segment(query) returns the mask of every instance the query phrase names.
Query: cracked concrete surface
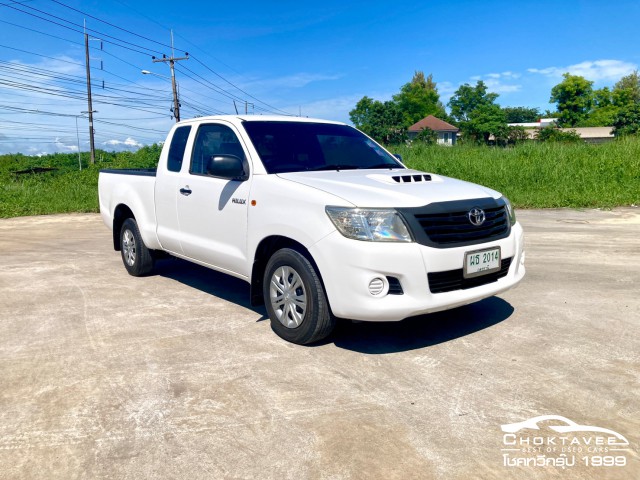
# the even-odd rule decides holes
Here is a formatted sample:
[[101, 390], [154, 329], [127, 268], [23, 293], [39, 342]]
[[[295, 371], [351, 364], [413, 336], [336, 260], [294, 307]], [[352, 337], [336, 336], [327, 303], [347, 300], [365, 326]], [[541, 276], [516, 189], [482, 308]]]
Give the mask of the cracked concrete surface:
[[[518, 289], [460, 309], [389, 324], [342, 323], [328, 342], [308, 348], [287, 344], [272, 333], [263, 308], [250, 308], [246, 283], [179, 260], [161, 261], [157, 276], [136, 279], [126, 273], [98, 214], [0, 219], [0, 479], [95, 479], [110, 478], [411, 479], [526, 478], [635, 479], [640, 477], [640, 340], [640, 213], [636, 208], [607, 211], [550, 210], [517, 212], [527, 234], [527, 277]], [[546, 414], [562, 415], [578, 423], [612, 429], [630, 441], [625, 467], [587, 467], [579, 462], [570, 468], [503, 465], [503, 425]]]

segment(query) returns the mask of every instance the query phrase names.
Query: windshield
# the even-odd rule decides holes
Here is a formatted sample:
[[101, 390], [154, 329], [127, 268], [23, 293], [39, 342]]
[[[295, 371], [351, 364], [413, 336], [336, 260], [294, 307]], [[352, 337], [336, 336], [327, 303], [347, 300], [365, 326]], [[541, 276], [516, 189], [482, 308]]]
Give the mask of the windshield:
[[378, 145], [356, 129], [346, 125], [277, 121], [248, 121], [243, 124], [268, 173], [278, 173], [308, 171], [353, 169], [375, 169], [404, 168], [397, 160]]

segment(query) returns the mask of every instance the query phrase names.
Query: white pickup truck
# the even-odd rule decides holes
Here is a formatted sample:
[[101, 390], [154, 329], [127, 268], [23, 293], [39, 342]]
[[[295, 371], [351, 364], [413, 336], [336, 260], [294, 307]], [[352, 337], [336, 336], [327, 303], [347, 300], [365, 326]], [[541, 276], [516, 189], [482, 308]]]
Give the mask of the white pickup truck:
[[357, 129], [338, 122], [274, 116], [218, 116], [183, 121], [173, 126], [163, 147], [156, 171], [126, 170], [102, 170], [98, 181], [101, 217], [113, 233], [114, 249], [121, 252], [124, 266], [132, 276], [150, 274], [161, 251], [248, 281], [253, 305], [265, 303], [273, 331], [290, 342], [308, 344], [330, 335], [337, 317], [365, 321], [398, 321], [411, 316], [454, 308], [503, 292], [519, 283], [524, 275], [523, 231], [508, 200], [496, 191], [474, 184], [406, 168], [400, 160]]

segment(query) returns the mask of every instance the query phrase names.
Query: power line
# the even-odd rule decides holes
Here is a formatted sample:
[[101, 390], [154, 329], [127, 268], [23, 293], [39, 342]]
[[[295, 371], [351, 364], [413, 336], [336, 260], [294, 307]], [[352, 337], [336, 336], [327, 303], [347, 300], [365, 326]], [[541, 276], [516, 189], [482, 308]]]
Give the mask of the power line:
[[161, 54], [161, 52], [112, 36], [94, 29], [89, 28], [83, 25], [78, 24], [64, 18], [54, 15], [50, 13], [25, 4], [19, 4], [22, 6], [67, 23], [83, 30], [78, 30], [50, 19], [41, 16], [18, 8], [14, 6], [0, 3], [0, 4], [34, 17], [57, 25], [79, 33], [93, 32], [103, 40], [104, 42], [113, 44], [142, 54], [147, 54], [133, 48], [118, 44], [112, 41], [104, 39], [103, 37], [110, 38], [134, 47], [144, 50], [148, 52]]
[[82, 45], [82, 43], [47, 33], [36, 30], [28, 27], [3, 20], [0, 20], [1, 23], [7, 24], [12, 26], [30, 31], [36, 33], [68, 42], [74, 44], [78, 45]]
[[[272, 111], [287, 115], [293, 116], [292, 114], [271, 105], [255, 97], [224, 77], [194, 56], [195, 61], [225, 82], [240, 92], [267, 107]], [[147, 50], [153, 52], [160, 53], [156, 51], [148, 48], [104, 33], [94, 29], [85, 29], [96, 33], [101, 36], [111, 38], [123, 43]], [[87, 14], [91, 17], [101, 22], [142, 38], [162, 46], [168, 46], [164, 44], [140, 35], [91, 15]], [[49, 19], [47, 19], [31, 13], [6, 4], [1, 4], [19, 11], [72, 30], [78, 32], [79, 31]], [[231, 98], [245, 103], [245, 100], [224, 90], [208, 81], [219, 93]], [[25, 5], [25, 7], [66, 22], [77, 27], [78, 25], [70, 21], [44, 11]], [[51, 0], [54, 2], [71, 9], [80, 13], [85, 13], [56, 0]], [[105, 40], [105, 42], [114, 44], [122, 48], [129, 48], [119, 44]], [[139, 53], [143, 53], [138, 50], [130, 49]], [[259, 107], [260, 110], [269, 111]]]
[[272, 106], [250, 94], [245, 91], [236, 85], [226, 79], [202, 62], [197, 58], [192, 56], [193, 59], [200, 64], [205, 68], [235, 88], [249, 97], [261, 103], [271, 109], [275, 112], [280, 112], [285, 115], [292, 116], [296, 116], [294, 115]]
[[[54, 107], [62, 105], [62, 99], [73, 105], [77, 102], [87, 101], [88, 91], [81, 91], [80, 86], [90, 74], [95, 78], [87, 83], [94, 91], [92, 96], [95, 104], [119, 107], [135, 112], [147, 112], [149, 116], [140, 119], [162, 119], [169, 115], [160, 105], [171, 103], [163, 90], [138, 86], [136, 82], [103, 68], [92, 68], [87, 72], [86, 77], [44, 68], [0, 60], [0, 88], [11, 95], [31, 99], [42, 96], [60, 99], [60, 103], [48, 104]], [[255, 97], [213, 69], [198, 58], [191, 57], [196, 61], [195, 70], [180, 65], [180, 74], [215, 94], [207, 95], [198, 89], [193, 90], [181, 85], [182, 110], [197, 115], [224, 114], [231, 110], [230, 100], [248, 104], [247, 99], [251, 99], [256, 111], [290, 114]], [[173, 41], [168, 45], [73, 7], [60, 0], [50, 0], [55, 4], [94, 20], [142, 41], [135, 40], [119, 34], [110, 35], [98, 29], [86, 28], [75, 20], [72, 13], [58, 11], [50, 12], [48, 8], [36, 8], [21, 2], [9, 0], [0, 1], [0, 5], [49, 24], [82, 34], [90, 32], [105, 43], [148, 58], [151, 53], [160, 53], [157, 49], [172, 48]], [[0, 108], [2, 115], [21, 113], [32, 115], [58, 116], [79, 118], [79, 116], [37, 109], [47, 103], [17, 102], [13, 107], [8, 99]], [[138, 133], [164, 134], [166, 130], [159, 130], [119, 122], [130, 118], [118, 118], [114, 114], [94, 120], [102, 125], [125, 128]], [[27, 26], [0, 19], [3, 24], [76, 45], [84, 44], [51, 32], [38, 30], [25, 21]], [[86, 63], [76, 62], [69, 58], [59, 58], [1, 44], [0, 48], [80, 67], [86, 67]], [[100, 52], [138, 71], [142, 69], [133, 62], [101, 47]], [[227, 98], [226, 112], [210, 107], [208, 102], [203, 103], [202, 98], [221, 103]], [[125, 84], [102, 79], [96, 81], [94, 73], [98, 71], [125, 82]], [[48, 126], [40, 127], [35, 123], [24, 122], [15, 124], [51, 132]], [[211, 76], [206, 73], [202, 74], [202, 68], [222, 81], [222, 85], [210, 80]], [[180, 37], [207, 55], [212, 56], [184, 38]], [[64, 126], [59, 127], [60, 132], [68, 132]], [[156, 23], [153, 19], [143, 14], [135, 12]], [[36, 108], [20, 108], [32, 104]], [[117, 1], [134, 11], [131, 7], [118, 0]], [[179, 114], [174, 104], [174, 112]]]
[[0, 44], [0, 47], [33, 55], [40, 56], [40, 57], [55, 60], [61, 62], [79, 66], [84, 66], [84, 64], [70, 61], [48, 56], [41, 54], [36, 53], [25, 50], [12, 47]]
[[85, 16], [96, 20], [100, 22], [108, 25], [130, 34], [165, 47], [169, 48], [173, 48], [172, 46], [168, 45], [162, 43], [144, 36], [121, 27], [114, 24], [101, 19], [90, 14], [82, 11], [56, 0], [51, 0], [51, 1], [60, 5], [67, 8], [77, 12]]

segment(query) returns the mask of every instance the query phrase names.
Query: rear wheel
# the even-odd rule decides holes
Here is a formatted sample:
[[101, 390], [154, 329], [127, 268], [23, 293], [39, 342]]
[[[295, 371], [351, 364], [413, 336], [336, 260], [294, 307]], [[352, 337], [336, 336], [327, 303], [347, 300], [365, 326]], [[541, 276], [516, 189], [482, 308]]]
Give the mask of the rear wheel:
[[135, 219], [129, 218], [123, 222], [120, 234], [120, 244], [123, 263], [128, 273], [134, 276], [142, 276], [147, 275], [153, 271], [154, 265], [154, 260], [149, 249], [144, 245]]
[[308, 259], [297, 251], [285, 247], [273, 254], [266, 267], [263, 285], [263, 292], [265, 303], [271, 322], [271, 326], [275, 333], [285, 340], [298, 344], [309, 344], [320, 340], [328, 336], [334, 328], [336, 321], [330, 311], [323, 285], [314, 267]]

